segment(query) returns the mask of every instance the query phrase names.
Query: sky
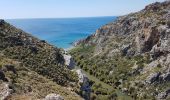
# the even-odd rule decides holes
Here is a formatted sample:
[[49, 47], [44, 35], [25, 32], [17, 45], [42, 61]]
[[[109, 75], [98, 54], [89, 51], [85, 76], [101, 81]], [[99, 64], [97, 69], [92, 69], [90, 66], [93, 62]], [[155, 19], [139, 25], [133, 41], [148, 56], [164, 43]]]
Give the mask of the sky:
[[27, 18], [60, 18], [79, 17], [88, 17], [107, 16], [117, 16], [124, 15], [129, 13], [138, 11], [142, 9], [147, 5], [156, 1], [161, 2], [165, 0], [0, 0], [0, 19], [8, 19]]

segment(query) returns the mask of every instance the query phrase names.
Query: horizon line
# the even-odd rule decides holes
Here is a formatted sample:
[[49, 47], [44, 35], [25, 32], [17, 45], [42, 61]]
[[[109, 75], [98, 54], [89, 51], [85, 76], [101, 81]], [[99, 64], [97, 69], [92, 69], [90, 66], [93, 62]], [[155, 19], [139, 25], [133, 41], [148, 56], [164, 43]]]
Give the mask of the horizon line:
[[11, 20], [24, 19], [68, 19], [81, 18], [91, 18], [104, 17], [118, 17], [123, 15], [116, 15], [118, 16], [112, 15], [114, 16], [88, 16], [82, 17], [84, 16], [76, 17], [38, 17], [40, 18], [36, 17], [34, 17], [30, 18], [32, 17], [28, 18], [0, 18], [1, 19], [7, 20]]

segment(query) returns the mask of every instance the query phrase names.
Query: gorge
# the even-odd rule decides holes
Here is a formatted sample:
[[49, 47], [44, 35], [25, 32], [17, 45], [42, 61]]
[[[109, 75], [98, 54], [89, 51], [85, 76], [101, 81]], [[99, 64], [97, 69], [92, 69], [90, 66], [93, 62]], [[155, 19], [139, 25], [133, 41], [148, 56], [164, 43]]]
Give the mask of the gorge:
[[141, 11], [118, 17], [116, 20], [114, 19], [107, 24], [101, 27], [87, 37], [76, 42], [74, 47], [66, 51], [50, 44], [45, 40], [41, 40], [11, 25], [4, 20], [0, 20], [0, 99], [5, 100], [38, 100], [36, 99], [45, 100], [99, 100], [170, 100], [170, 20], [170, 1], [168, 0], [167, 1], [154, 3], [147, 6]]

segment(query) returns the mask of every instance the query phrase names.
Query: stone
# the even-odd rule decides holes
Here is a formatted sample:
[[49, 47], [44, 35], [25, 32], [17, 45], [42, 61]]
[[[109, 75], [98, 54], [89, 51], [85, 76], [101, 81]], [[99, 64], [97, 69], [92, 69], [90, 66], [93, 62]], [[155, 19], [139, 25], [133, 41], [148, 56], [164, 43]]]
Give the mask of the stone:
[[57, 94], [48, 94], [45, 98], [44, 100], [63, 100], [65, 99], [61, 96]]

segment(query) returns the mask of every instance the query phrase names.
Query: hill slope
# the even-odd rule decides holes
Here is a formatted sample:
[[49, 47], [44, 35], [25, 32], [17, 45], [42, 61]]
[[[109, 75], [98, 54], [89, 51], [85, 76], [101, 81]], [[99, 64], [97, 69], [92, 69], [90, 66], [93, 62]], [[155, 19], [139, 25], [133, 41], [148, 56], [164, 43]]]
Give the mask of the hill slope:
[[[12, 93], [10, 99], [14, 100], [23, 99], [30, 99], [28, 98], [36, 99], [40, 98], [40, 99], [44, 98], [47, 94], [54, 93], [62, 95], [64, 98], [69, 100], [72, 99], [76, 100], [81, 98], [74, 93], [67, 89], [66, 86], [70, 86], [71, 83], [76, 83], [71, 88], [75, 87], [78, 80], [76, 79], [78, 79], [75, 73], [71, 72], [64, 64], [64, 60], [60, 49], [57, 48], [50, 45], [43, 40], [40, 40], [30, 35], [19, 29], [18, 29], [7, 23], [3, 20], [0, 20], [0, 82], [1, 88], [0, 97], [1, 99], [4, 94]], [[4, 93], [3, 90], [7, 90]]]
[[[70, 52], [76, 61], [79, 67], [80, 67], [86, 71], [90, 74], [96, 77], [102, 81], [114, 87], [118, 90], [120, 90], [135, 99], [156, 99], [154, 98], [163, 99], [168, 99], [168, 95], [170, 94], [169, 90], [170, 82], [170, 49], [170, 1], [166, 1], [162, 3], [157, 2], [153, 4], [146, 6], [142, 11], [124, 16], [119, 17], [116, 21], [108, 24], [102, 27], [96, 31], [96, 33], [83, 40], [80, 40], [75, 48], [70, 51]], [[93, 89], [95, 94], [99, 90]], [[117, 97], [112, 95], [111, 98], [115, 98]]]

